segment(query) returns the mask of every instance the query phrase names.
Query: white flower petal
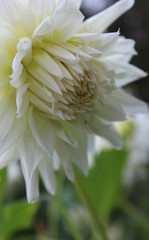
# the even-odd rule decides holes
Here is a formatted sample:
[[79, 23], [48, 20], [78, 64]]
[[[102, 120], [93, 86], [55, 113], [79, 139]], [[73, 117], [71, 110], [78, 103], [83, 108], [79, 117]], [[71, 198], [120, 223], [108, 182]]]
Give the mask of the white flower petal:
[[106, 30], [109, 26], [110, 25], [124, 13], [132, 7], [134, 3], [134, 0], [121, 0], [116, 3], [103, 11], [92, 17], [88, 19], [84, 22], [84, 26], [86, 24], [90, 24], [95, 28], [97, 29], [99, 33], [100, 33]]
[[[97, 75], [97, 79], [98, 77], [101, 85], [102, 79], [106, 79], [107, 81], [110, 80], [109, 83], [111, 86], [112, 88], [114, 77], [115, 79], [115, 69], [111, 66], [112, 65], [106, 62], [107, 61], [103, 62], [99, 57], [98, 60], [94, 60], [93, 65], [95, 69], [98, 74]], [[106, 85], [106, 81], [103, 81], [103, 85]]]
[[95, 154], [95, 136], [93, 134], [89, 134], [88, 137], [88, 152], [93, 155]]
[[115, 147], [115, 148], [120, 149], [121, 149], [122, 145], [122, 140], [120, 136], [116, 133], [115, 129], [111, 126], [110, 128], [109, 126], [106, 130], [103, 128], [100, 129], [98, 135], [106, 139], [112, 143]]
[[[11, 94], [0, 98], [0, 122], [3, 118], [4, 116], [5, 118], [5, 112], [6, 114], [9, 109], [12, 103], [12, 108], [16, 109], [15, 108], [15, 100], [13, 99]], [[12, 117], [13, 119], [13, 116]]]
[[132, 56], [137, 54], [137, 53], [134, 48], [135, 44], [135, 41], [131, 39], [127, 39], [124, 37], [120, 36], [118, 39], [117, 43], [116, 44], [112, 50], [111, 48], [111, 51], [106, 53], [106, 55], [104, 55], [104, 58], [109, 59], [113, 58], [115, 60], [113, 61], [128, 62], [131, 60]]
[[5, 64], [9, 66], [11, 66], [11, 62], [12, 64], [11, 60], [6, 58], [6, 56], [3, 56], [5, 55], [0, 53], [0, 64]]
[[65, 62], [69, 64], [74, 64], [78, 62], [79, 58], [76, 57], [78, 56], [75, 56], [68, 51], [61, 47], [57, 45], [50, 43], [46, 43], [48, 44], [44, 44], [44, 48], [47, 52], [51, 54], [55, 57], [59, 59], [60, 61]]
[[25, 37], [20, 39], [17, 45], [17, 49], [18, 51], [15, 56], [12, 63], [12, 67], [13, 73], [9, 76], [13, 79], [10, 82], [13, 87], [18, 88], [22, 86], [26, 80], [26, 70], [22, 67], [25, 65], [29, 64], [32, 58], [32, 42], [29, 38]]
[[36, 40], [41, 40], [40, 37], [45, 34], [48, 33], [52, 32], [53, 30], [54, 23], [53, 22], [52, 18], [49, 16], [41, 22], [35, 30], [33, 34], [33, 39], [34, 37], [38, 39]]
[[90, 56], [96, 58], [100, 56], [101, 55], [101, 51], [100, 51], [95, 48], [94, 48], [87, 46], [82, 46], [82, 50], [86, 52], [84, 53], [86, 53]]
[[[53, 33], [52, 39], [56, 42], [63, 42], [68, 40], [76, 33], [80, 26], [84, 18], [84, 17], [81, 12], [77, 9], [76, 5], [71, 1], [73, 0], [64, 0], [56, 9], [54, 13], [53, 18], [55, 26]], [[68, 20], [63, 20], [66, 19]]]
[[132, 65], [133, 64], [126, 63], [117, 59], [116, 62], [113, 55], [113, 61], [111, 58], [106, 60], [105, 62], [111, 65], [115, 70], [116, 75], [115, 76], [115, 84], [117, 88], [122, 87], [134, 81], [147, 76], [147, 73], [146, 73], [142, 70], [137, 67]]
[[148, 108], [147, 104], [146, 104], [142, 101], [141, 101], [127, 93], [121, 89], [114, 91], [112, 95], [111, 96], [115, 101], [119, 102], [119, 103], [123, 108], [125, 112], [129, 115], [133, 115], [139, 113], [146, 113], [148, 112]]
[[54, 150], [52, 157], [53, 161], [53, 169], [56, 171], [60, 170], [60, 158], [58, 156], [57, 152]]
[[94, 118], [92, 121], [88, 120], [87, 119], [87, 123], [86, 123], [90, 129], [90, 131], [96, 135], [97, 135], [106, 139], [112, 143], [115, 147], [119, 149], [122, 145], [122, 141], [120, 136], [116, 133], [115, 129], [113, 128], [111, 124], [105, 123], [105, 124], [98, 119], [99, 118]]
[[15, 107], [14, 103], [11, 107], [11, 105], [5, 110], [4, 115], [1, 115], [0, 118], [0, 141], [5, 138], [5, 137], [8, 133], [12, 126], [15, 120]]
[[20, 41], [18, 42], [17, 47], [18, 52], [22, 52], [23, 54], [21, 55], [24, 55], [21, 60], [23, 61], [21, 62], [25, 65], [29, 64], [32, 58], [32, 41], [31, 39], [27, 37], [24, 37], [18, 40]]
[[9, 150], [5, 152], [5, 153], [0, 156], [0, 169], [1, 169], [7, 166], [13, 162], [17, 161], [18, 159], [19, 161], [19, 156], [16, 146], [11, 146], [13, 147], [9, 148]]
[[28, 115], [29, 123], [31, 130], [35, 140], [39, 145], [42, 149], [51, 155], [53, 151], [55, 143], [55, 131], [54, 127], [51, 123], [49, 119], [42, 115], [40, 115], [40, 113], [32, 109], [34, 108], [30, 108]]
[[82, 3], [82, 0], [73, 0], [78, 9], [79, 9]]
[[112, 99], [111, 100], [109, 95], [109, 99], [110, 100], [106, 99], [106, 103], [104, 104], [100, 104], [102, 103], [97, 104], [98, 109], [97, 107], [98, 115], [99, 117], [104, 119], [108, 121], [122, 121], [126, 120], [126, 115], [119, 103], [120, 102], [117, 102]]
[[36, 25], [40, 24], [46, 17], [50, 15], [51, 17], [53, 13], [55, 8], [55, 0], [30, 0], [28, 4], [30, 5], [28, 6], [32, 9], [34, 16], [34, 17], [36, 21]]
[[12, 97], [13, 96], [9, 96], [1, 98], [0, 107], [0, 148], [0, 155], [2, 154], [10, 148], [19, 138], [22, 133], [23, 135], [23, 133], [25, 126], [24, 119], [19, 120], [15, 120], [15, 113], [16, 109], [14, 101]]
[[40, 110], [45, 112], [49, 114], [50, 113], [51, 114], [53, 112], [50, 107], [48, 107], [46, 103], [43, 102], [39, 97], [34, 94], [30, 92], [29, 93], [29, 98], [31, 103]]
[[15, 1], [7, 0], [1, 0], [0, 3], [0, 22], [4, 22], [14, 27], [18, 34], [20, 38], [24, 35], [32, 36], [33, 30], [35, 26], [34, 24], [34, 20], [31, 9], [22, 1], [20, 0], [13, 0]]
[[39, 171], [35, 170], [30, 180], [28, 181], [26, 181], [26, 185], [27, 199], [29, 203], [36, 203], [34, 202], [38, 201], [39, 197], [39, 183], [38, 176], [38, 172]]
[[92, 42], [90, 45], [90, 46], [95, 48], [96, 49], [97, 49], [102, 52], [102, 54], [109, 52], [117, 43], [119, 38], [119, 31], [112, 33], [106, 33], [100, 34], [100, 36], [97, 41]]
[[42, 160], [42, 161], [39, 166], [39, 170], [45, 186], [48, 192], [52, 194], [53, 196], [56, 192], [56, 182], [55, 175], [53, 171], [52, 160], [46, 156], [47, 159], [46, 160]]
[[[5, 86], [10, 84], [10, 80], [9, 76], [12, 70], [11, 71], [11, 67], [6, 64], [5, 59], [4, 60], [3, 58], [4, 62], [0, 63], [0, 93]], [[1, 61], [3, 59], [0, 60]], [[0, 57], [1, 58], [1, 55]]]
[[67, 177], [70, 181], [74, 182], [74, 178], [75, 178], [73, 169], [72, 164], [72, 160], [71, 155], [74, 153], [72, 153], [70, 148], [69, 150], [69, 145], [66, 143], [57, 139], [56, 144], [56, 151], [59, 158], [60, 159], [65, 171], [65, 173]]
[[54, 60], [49, 54], [44, 51], [40, 49], [36, 50], [37, 51], [33, 51], [33, 59], [44, 69], [51, 74], [52, 74], [57, 77], [61, 78], [63, 77], [62, 74], [61, 70]]
[[10, 60], [10, 59], [12, 60], [14, 56], [14, 55], [16, 52], [16, 48], [18, 41], [18, 37], [16, 33], [13, 28], [10, 28], [12, 27], [6, 24], [0, 24], [0, 53], [8, 59]]
[[[32, 62], [32, 64], [31, 65], [27, 67], [27, 70], [30, 74], [30, 76], [28, 76], [28, 81], [29, 81], [33, 84], [31, 84], [30, 88], [32, 88], [32, 92], [36, 91], [38, 86], [38, 90], [39, 88], [39, 84], [42, 89], [44, 84], [45, 86], [45, 87], [61, 95], [62, 95], [61, 89], [60, 88], [55, 80], [55, 78], [49, 73], [44, 69], [37, 64], [36, 62]], [[53, 99], [52, 95], [48, 97]], [[41, 99], [42, 98], [40, 95], [40, 94], [38, 91], [38, 93]], [[37, 95], [37, 92], [34, 93]], [[46, 93], [44, 92], [43, 92], [44, 94]], [[55, 75], [57, 74], [56, 72]], [[42, 96], [42, 93], [41, 94]]]
[[64, 128], [69, 137], [70, 137], [76, 140], [78, 144], [77, 145], [75, 148], [68, 145], [68, 147], [67, 148], [70, 153], [70, 157], [69, 162], [70, 160], [80, 168], [82, 172], [86, 175], [88, 174], [88, 169], [87, 152], [87, 135], [85, 131], [67, 122], [63, 122]]
[[25, 84], [18, 90], [16, 98], [17, 112], [17, 118], [21, 118], [25, 113], [27, 110], [29, 103], [29, 98], [27, 92], [28, 86], [29, 88], [30, 83], [27, 83]]
[[62, 126], [58, 123], [53, 123], [55, 127], [56, 135], [57, 137], [69, 144], [74, 147], [78, 147], [76, 146], [78, 145], [76, 140], [72, 138], [68, 137], [68, 136], [64, 130], [63, 126]]
[[10, 82], [12, 86], [17, 88], [21, 86], [24, 82], [24, 78], [21, 78], [21, 75], [23, 71], [23, 66], [21, 62], [24, 56], [25, 56], [24, 52], [19, 52], [15, 55], [12, 65], [12, 67], [13, 73], [9, 76], [13, 79]]
[[82, 41], [87, 44], [89, 44], [89, 43], [94, 41], [98, 39], [99, 38], [99, 34], [97, 33], [88, 33], [80, 32], [82, 33], [77, 33], [73, 36], [72, 40], [77, 38], [78, 39]]
[[[0, 143], [0, 147], [1, 145], [0, 151], [0, 155], [4, 153], [6, 151], [20, 138], [24, 131], [25, 127], [25, 123], [24, 119], [17, 119], [19, 120], [15, 120], [11, 126], [8, 132], [7, 130], [5, 135], [4, 133], [2, 138], [1, 136]], [[7, 122], [5, 122], [6, 127], [7, 126]], [[0, 124], [0, 128], [2, 127]], [[1, 130], [2, 132], [2, 129]], [[4, 132], [4, 129], [3, 130]]]
[[18, 150], [19, 152], [21, 163], [22, 168], [23, 172], [26, 182], [27, 184], [31, 180], [34, 173], [34, 172], [39, 164], [43, 157], [44, 152], [42, 150], [39, 146], [35, 141], [33, 138], [31, 131], [26, 127], [24, 134], [21, 139], [20, 141]]

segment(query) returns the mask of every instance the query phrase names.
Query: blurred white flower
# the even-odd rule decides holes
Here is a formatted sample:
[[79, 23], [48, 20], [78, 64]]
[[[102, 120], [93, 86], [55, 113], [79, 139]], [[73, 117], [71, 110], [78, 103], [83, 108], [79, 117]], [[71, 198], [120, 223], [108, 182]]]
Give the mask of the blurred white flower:
[[79, 205], [73, 205], [69, 210], [69, 211], [71, 218], [77, 227], [77, 228], [81, 230], [82, 233], [83, 231], [86, 232], [87, 230], [88, 228], [89, 230], [89, 225], [90, 227], [92, 223], [91, 222], [90, 217], [86, 209], [83, 207]]
[[149, 163], [149, 143], [148, 139], [149, 133], [149, 114], [139, 114], [132, 120], [133, 128], [134, 128], [133, 132], [129, 138], [125, 140], [125, 142], [126, 146], [129, 151], [129, 156], [127, 165], [126, 169], [124, 173], [124, 181], [126, 185], [131, 187], [135, 183], [136, 179], [145, 179], [147, 175], [147, 170], [145, 166]]
[[146, 111], [146, 105], [119, 89], [126, 84], [146, 75], [143, 71], [129, 64], [131, 57], [136, 53], [134, 49], [134, 41], [119, 36], [119, 32], [113, 33], [102, 33], [108, 26], [133, 5], [134, 0], [122, 0], [100, 13], [83, 22], [84, 17], [79, 9], [82, 0], [23, 0], [0, 0], [0, 107], [0, 168], [4, 167], [13, 161], [20, 160], [26, 184], [28, 202], [35, 202], [39, 196], [38, 175], [39, 171], [48, 192], [54, 194], [56, 190], [56, 182], [53, 168], [61, 163], [65, 170], [67, 177], [74, 182], [73, 164], [77, 165], [86, 175], [88, 171], [87, 154], [87, 133], [92, 133], [106, 138], [117, 147], [121, 147], [121, 139], [114, 129], [112, 122], [125, 120], [127, 114], [133, 114], [137, 112]]

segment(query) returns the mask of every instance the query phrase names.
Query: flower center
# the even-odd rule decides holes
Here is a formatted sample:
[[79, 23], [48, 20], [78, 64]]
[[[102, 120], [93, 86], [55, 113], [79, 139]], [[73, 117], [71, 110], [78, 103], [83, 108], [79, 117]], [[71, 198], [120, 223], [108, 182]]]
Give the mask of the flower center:
[[89, 47], [81, 45], [77, 42], [68, 42], [61, 44], [55, 44], [47, 41], [41, 44], [40, 47], [35, 46], [29, 38], [21, 38], [17, 46], [18, 51], [14, 58], [12, 65], [13, 72], [11, 76], [12, 80], [10, 82], [13, 87], [16, 88], [16, 100], [18, 117], [22, 117], [27, 110], [29, 103], [49, 115], [50, 118], [55, 119], [70, 120], [74, 119], [79, 115], [88, 115], [94, 108], [94, 104], [98, 101], [102, 100], [102, 96], [100, 100], [99, 87], [97, 84], [96, 73], [92, 63], [92, 57], [89, 53]]

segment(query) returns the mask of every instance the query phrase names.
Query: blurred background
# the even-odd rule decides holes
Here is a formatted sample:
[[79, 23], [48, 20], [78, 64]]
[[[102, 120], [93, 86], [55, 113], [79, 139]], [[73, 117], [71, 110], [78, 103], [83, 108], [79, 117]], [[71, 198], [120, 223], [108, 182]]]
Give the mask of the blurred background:
[[[96, 154], [94, 160], [90, 155], [91, 168], [87, 179], [80, 172], [76, 172], [77, 175], [76, 187], [65, 178], [65, 174], [61, 171], [57, 173], [58, 185], [58, 194], [53, 197], [46, 193], [41, 183], [41, 199], [38, 203], [31, 205], [27, 204], [24, 182], [21, 174], [19, 165], [14, 165], [9, 168], [0, 171], [0, 240], [75, 240], [100, 240], [100, 236], [97, 233], [97, 227], [94, 221], [92, 221], [86, 207], [87, 204], [80, 194], [80, 186], [77, 185], [77, 181], [81, 182], [81, 187], [86, 191], [89, 201], [92, 204], [98, 218], [106, 229], [109, 240], [149, 240], [149, 115], [139, 115], [134, 119], [116, 126], [124, 141], [123, 150], [115, 150], [109, 143], [96, 137]], [[136, 41], [136, 49], [139, 54], [132, 59], [132, 63], [149, 73], [149, 0], [136, 0], [135, 6], [115, 22], [108, 30], [110, 33], [119, 29], [121, 34]], [[116, 2], [116, 0], [83, 0], [81, 10], [85, 16], [87, 18], [101, 11]], [[126, 87], [126, 91], [133, 92], [134, 95], [149, 103], [149, 79], [147, 77]]]

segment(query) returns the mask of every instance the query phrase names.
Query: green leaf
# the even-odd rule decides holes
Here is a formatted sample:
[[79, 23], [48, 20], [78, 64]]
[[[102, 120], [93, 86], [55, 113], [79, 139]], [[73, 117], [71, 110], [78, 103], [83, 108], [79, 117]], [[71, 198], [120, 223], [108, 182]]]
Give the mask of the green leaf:
[[89, 176], [85, 178], [84, 176], [80, 176], [80, 179], [84, 188], [86, 191], [92, 203], [94, 208], [98, 215], [100, 220], [105, 223], [108, 219], [110, 212], [120, 198], [122, 191], [121, 193], [122, 187], [121, 189], [122, 175], [123, 169], [125, 165], [127, 157], [127, 152], [122, 150], [121, 151], [117, 150], [107, 150], [109, 151], [104, 151], [99, 155], [95, 157], [95, 164], [89, 173]]
[[1, 208], [1, 207], [3, 200], [5, 192], [6, 184], [7, 175], [7, 171], [5, 167], [4, 169], [0, 170], [0, 210]]
[[3, 206], [3, 223], [0, 227], [0, 231], [2, 239], [7, 239], [16, 231], [18, 231], [26, 229], [31, 227], [32, 226], [34, 217], [37, 210], [39, 206], [39, 203], [33, 204], [31, 205], [25, 202], [15, 202], [15, 203], [8, 205]]

